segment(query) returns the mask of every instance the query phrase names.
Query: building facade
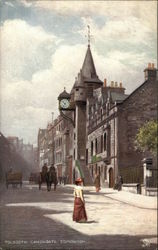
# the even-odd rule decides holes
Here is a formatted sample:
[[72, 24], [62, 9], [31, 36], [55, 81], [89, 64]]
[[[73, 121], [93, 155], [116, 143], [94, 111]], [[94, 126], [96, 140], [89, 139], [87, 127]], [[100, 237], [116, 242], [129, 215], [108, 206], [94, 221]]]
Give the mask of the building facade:
[[[86, 185], [93, 184], [95, 173], [100, 173], [102, 187], [113, 187], [119, 174], [125, 177], [124, 173], [128, 171], [128, 177], [130, 174], [131, 168], [142, 164], [141, 161], [145, 156], [149, 156], [149, 152], [142, 153], [135, 150], [135, 138], [139, 128], [147, 121], [153, 120], [157, 120], [157, 101], [156, 97], [157, 89], [157, 70], [152, 63], [145, 70], [145, 82], [134, 91], [129, 96], [125, 93], [125, 89], [122, 84], [112, 81], [109, 84], [106, 79], [102, 82], [97, 75], [90, 47], [89, 44], [87, 50], [83, 64], [76, 78], [71, 90], [70, 94], [65, 91], [60, 94], [60, 98], [66, 98], [70, 99], [70, 108], [63, 110], [51, 126], [52, 134], [51, 140], [54, 145], [52, 153], [54, 157], [52, 161], [56, 168], [59, 176], [64, 175], [68, 176], [68, 183], [74, 183], [75, 178], [81, 176], [84, 180]], [[43, 138], [46, 132], [41, 132]]]

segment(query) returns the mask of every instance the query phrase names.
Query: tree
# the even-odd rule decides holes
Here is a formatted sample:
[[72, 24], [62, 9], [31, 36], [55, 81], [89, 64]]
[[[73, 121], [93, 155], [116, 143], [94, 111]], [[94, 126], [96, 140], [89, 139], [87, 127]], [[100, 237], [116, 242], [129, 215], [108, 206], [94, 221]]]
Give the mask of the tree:
[[151, 153], [156, 154], [157, 152], [158, 141], [157, 138], [158, 125], [156, 121], [148, 121], [150, 122], [146, 122], [144, 126], [141, 127], [138, 131], [135, 142], [136, 142], [136, 149], [139, 149], [144, 152], [146, 151], [150, 151]]

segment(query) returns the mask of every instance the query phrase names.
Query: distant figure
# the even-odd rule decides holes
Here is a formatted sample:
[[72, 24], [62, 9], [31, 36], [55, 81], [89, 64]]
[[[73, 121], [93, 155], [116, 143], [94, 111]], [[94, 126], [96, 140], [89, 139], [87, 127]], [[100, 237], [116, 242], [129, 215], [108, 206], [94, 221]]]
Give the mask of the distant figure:
[[63, 182], [65, 186], [67, 182], [67, 176], [65, 174], [63, 177]]
[[62, 183], [62, 177], [60, 176], [58, 178], [60, 186]]
[[54, 165], [52, 163], [50, 169], [52, 171], [56, 171]]
[[118, 191], [121, 191], [122, 189], [123, 179], [121, 175], [118, 177]]
[[42, 172], [45, 173], [47, 173], [48, 170], [47, 163], [45, 163], [42, 168]]
[[95, 178], [94, 183], [96, 190], [97, 194], [99, 192], [100, 188], [100, 175], [99, 174], [95, 174]]
[[85, 222], [87, 221], [87, 217], [85, 208], [85, 204], [83, 192], [83, 189], [81, 185], [82, 184], [82, 180], [81, 178], [77, 178], [75, 182], [76, 185], [74, 189], [74, 199], [75, 197], [74, 203], [73, 220], [73, 221], [80, 222]]
[[54, 166], [51, 166], [49, 169], [49, 170], [46, 175], [47, 190], [48, 191], [52, 190], [51, 189], [52, 182], [54, 185], [54, 192], [56, 190], [57, 182], [57, 176], [56, 171]]

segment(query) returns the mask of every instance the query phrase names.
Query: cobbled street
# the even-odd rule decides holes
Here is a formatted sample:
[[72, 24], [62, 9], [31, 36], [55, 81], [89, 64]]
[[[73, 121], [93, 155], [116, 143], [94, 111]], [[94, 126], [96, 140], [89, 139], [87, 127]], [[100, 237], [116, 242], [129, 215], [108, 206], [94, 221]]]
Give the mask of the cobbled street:
[[157, 210], [139, 208], [110, 198], [105, 195], [114, 191], [108, 188], [106, 194], [101, 193], [96, 194], [93, 187], [86, 187], [84, 191], [86, 204], [86, 208], [88, 219], [88, 223], [77, 223], [72, 221], [73, 203], [73, 187], [68, 185], [64, 186], [57, 186], [57, 191], [53, 191], [47, 192], [45, 186], [39, 191], [37, 185], [32, 185], [25, 183], [22, 188], [12, 188], [11, 185], [7, 191], [6, 186], [1, 186], [1, 222], [1, 249], [5, 250], [14, 249], [18, 250], [25, 249], [70, 249], [74, 250], [79, 249], [91, 249], [130, 250], [151, 249], [156, 250], [156, 244], [155, 240], [157, 232], [156, 224]]

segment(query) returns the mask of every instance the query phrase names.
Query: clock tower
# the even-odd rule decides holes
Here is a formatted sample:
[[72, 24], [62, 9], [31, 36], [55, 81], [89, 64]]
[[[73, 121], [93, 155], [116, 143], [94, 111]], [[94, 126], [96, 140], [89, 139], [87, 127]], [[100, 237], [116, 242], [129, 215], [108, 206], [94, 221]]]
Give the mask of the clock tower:
[[67, 93], [65, 87], [64, 90], [58, 97], [59, 103], [59, 110], [66, 110], [70, 108], [70, 99], [71, 97], [69, 93]]
[[87, 117], [87, 99], [93, 97], [93, 90], [102, 86], [103, 82], [98, 78], [95, 67], [92, 55], [91, 53], [90, 44], [88, 44], [88, 46], [85, 58], [81, 69], [75, 81], [72, 92], [74, 93], [75, 113], [75, 133], [76, 137], [75, 144], [75, 159], [80, 167], [80, 169], [84, 177], [85, 183], [85, 184], [89, 185], [93, 183], [92, 182], [90, 176], [89, 171], [86, 165], [86, 148], [87, 134], [86, 129], [87, 131], [86, 123]]
[[[92, 182], [88, 168], [86, 164], [87, 164], [86, 144], [87, 140], [87, 129], [86, 125], [87, 117], [87, 102], [88, 98], [93, 98], [93, 90], [98, 88], [102, 86], [103, 82], [98, 78], [95, 67], [90, 47], [90, 38], [88, 41], [88, 46], [84, 61], [82, 67], [77, 76], [74, 84], [70, 94], [67, 93], [65, 89], [58, 97], [59, 103], [59, 108], [61, 115], [70, 121], [73, 126], [73, 133], [71, 133], [72, 144], [72, 149], [69, 150], [74, 153], [72, 154], [73, 170], [73, 179], [80, 176], [82, 178], [84, 178], [85, 185], [89, 185], [93, 183]], [[67, 116], [72, 112], [74, 110], [73, 119]], [[70, 111], [68, 112], [66, 116], [66, 111]]]

